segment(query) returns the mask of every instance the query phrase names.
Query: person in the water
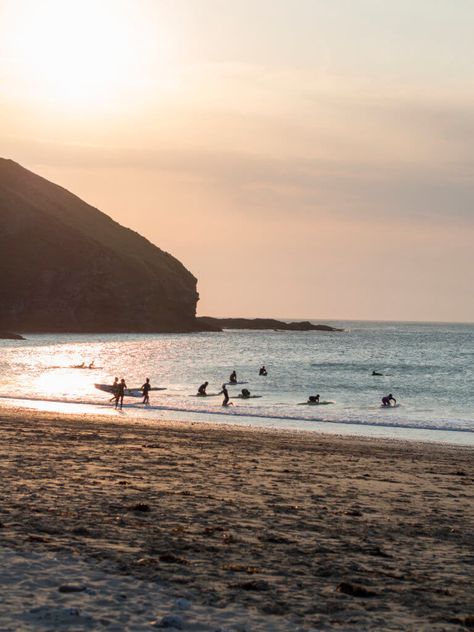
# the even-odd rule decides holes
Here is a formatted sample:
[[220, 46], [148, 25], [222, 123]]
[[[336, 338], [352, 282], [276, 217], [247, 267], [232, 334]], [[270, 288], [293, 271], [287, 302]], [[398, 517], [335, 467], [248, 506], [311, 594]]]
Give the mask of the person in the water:
[[221, 392], [218, 394], [222, 394], [224, 395], [224, 399], [222, 403], [222, 406], [228, 406], [233, 404], [229, 401], [229, 394], [225, 384], [224, 385], [223, 383]]
[[122, 378], [118, 384], [117, 387], [115, 399], [115, 409], [120, 408], [121, 411], [123, 406], [124, 392], [127, 387], [124, 378]]
[[308, 403], [313, 404], [319, 403], [320, 399], [320, 395], [318, 393], [317, 395], [309, 396], [308, 399]]
[[387, 396], [382, 397], [382, 406], [386, 407], [390, 407], [391, 405], [392, 400], [395, 406], [397, 404], [396, 399], [392, 396], [394, 395], [390, 394]]
[[372, 376], [383, 376], [383, 374], [374, 370], [372, 372]]
[[268, 374], [265, 365], [264, 365], [260, 368], [259, 373], [259, 375], [262, 376], [267, 376]]
[[229, 378], [229, 382], [232, 383], [236, 383], [237, 381], [237, 375], [235, 369], [231, 374]]
[[249, 390], [245, 388], [244, 387], [241, 391], [241, 397], [244, 399], [250, 398], [251, 394]]
[[206, 380], [198, 389], [198, 393], [196, 393], [200, 396], [205, 396], [207, 395], [206, 391], [208, 384], [208, 383]]
[[151, 389], [150, 378], [146, 377], [146, 382], [142, 385], [141, 389], [143, 393], [143, 399], [142, 403], [148, 405], [149, 405], [150, 402], [149, 397], [149, 393]]
[[89, 369], [91, 369], [95, 368], [95, 361], [93, 360], [88, 366]]

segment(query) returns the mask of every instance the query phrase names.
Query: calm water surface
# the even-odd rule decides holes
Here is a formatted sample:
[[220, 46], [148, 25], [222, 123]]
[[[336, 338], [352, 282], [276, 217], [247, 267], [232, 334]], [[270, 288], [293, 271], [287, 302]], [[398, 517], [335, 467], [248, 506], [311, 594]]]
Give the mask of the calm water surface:
[[[109, 411], [108, 395], [94, 388], [94, 383], [112, 383], [114, 376], [125, 377], [128, 387], [140, 386], [148, 376], [154, 386], [164, 386], [168, 390], [151, 393], [151, 406], [146, 410], [137, 399], [127, 398], [123, 414], [129, 419], [148, 421], [162, 417], [248, 424], [354, 434], [402, 437], [474, 444], [474, 325], [448, 324], [341, 322], [335, 324], [345, 328], [344, 333], [232, 331], [184, 335], [29, 335], [27, 341], [0, 341], [1, 359], [0, 405], [12, 405], [56, 410], [74, 404], [86, 412]], [[209, 381], [208, 392], [217, 392], [234, 368], [244, 385], [229, 387], [231, 397], [245, 387], [262, 398], [245, 401], [234, 399], [234, 406], [222, 409], [222, 397], [200, 399], [193, 396], [202, 381]], [[380, 397], [391, 392], [400, 403], [399, 407], [387, 410], [380, 408]], [[332, 404], [318, 407], [299, 405], [316, 392]], [[71, 365], [93, 361], [99, 370], [71, 369]], [[262, 363], [268, 368], [268, 377], [257, 376]], [[382, 378], [371, 376], [373, 369], [385, 374]]]

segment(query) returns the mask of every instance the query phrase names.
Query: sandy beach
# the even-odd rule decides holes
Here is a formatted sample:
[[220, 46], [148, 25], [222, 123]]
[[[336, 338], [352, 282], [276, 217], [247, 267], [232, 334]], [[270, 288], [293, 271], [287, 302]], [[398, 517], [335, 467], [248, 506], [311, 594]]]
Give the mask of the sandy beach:
[[0, 630], [63, 629], [149, 630], [158, 628], [217, 631], [284, 630], [463, 630], [474, 627], [474, 602], [472, 579], [474, 566], [473, 451], [467, 448], [240, 428], [199, 423], [158, 422], [152, 426], [127, 423], [126, 417], [95, 418], [3, 409], [0, 413], [0, 543], [2, 608]]

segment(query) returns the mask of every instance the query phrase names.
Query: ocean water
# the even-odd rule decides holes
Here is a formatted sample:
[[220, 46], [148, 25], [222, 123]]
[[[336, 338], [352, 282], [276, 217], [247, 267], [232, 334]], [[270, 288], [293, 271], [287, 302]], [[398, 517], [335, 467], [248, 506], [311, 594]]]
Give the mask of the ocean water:
[[[227, 331], [220, 333], [139, 335], [29, 335], [27, 341], [0, 341], [0, 406], [113, 413], [138, 422], [149, 423], [158, 418], [185, 419], [332, 432], [373, 436], [388, 436], [474, 444], [474, 324], [352, 322], [330, 323], [344, 328], [345, 332], [281, 332]], [[123, 413], [114, 413], [107, 394], [94, 388], [94, 383], [112, 383], [115, 376], [125, 378], [129, 387], [141, 386], [148, 376], [153, 386], [164, 386], [166, 390], [151, 393], [151, 405], [145, 408], [138, 399], [126, 398]], [[249, 400], [232, 399], [233, 406], [222, 408], [222, 397], [197, 398], [193, 396], [202, 382], [209, 381], [208, 393], [217, 392], [235, 369], [239, 380], [248, 383], [228, 387], [232, 398], [244, 387], [262, 397]], [[321, 406], [302, 405], [309, 396], [317, 393], [332, 404]], [[381, 397], [392, 392], [399, 404], [397, 408], [381, 409]], [[70, 366], [94, 360], [98, 370], [75, 369]], [[266, 364], [268, 377], [258, 376], [258, 368]], [[372, 377], [373, 370], [383, 373], [383, 377]]]

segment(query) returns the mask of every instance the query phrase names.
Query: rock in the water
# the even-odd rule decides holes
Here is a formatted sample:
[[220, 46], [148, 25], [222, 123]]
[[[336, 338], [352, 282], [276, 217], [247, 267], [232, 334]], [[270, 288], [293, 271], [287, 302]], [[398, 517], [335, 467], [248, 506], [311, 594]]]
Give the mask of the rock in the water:
[[27, 331], [122, 332], [180, 332], [202, 330], [207, 327], [195, 319], [197, 299], [196, 278], [175, 258], [135, 232], [122, 226], [66, 190], [27, 170], [11, 160], [0, 159], [0, 329]]
[[182, 617], [175, 615], [171, 614], [163, 617], [159, 623], [158, 627], [165, 628], [173, 628], [179, 630], [183, 629], [184, 623]]
[[374, 597], [378, 595], [378, 593], [361, 585], [345, 582], [341, 582], [337, 587], [337, 591], [348, 595], [361, 598], [365, 598]]
[[87, 587], [85, 585], [65, 584], [59, 586], [58, 591], [62, 593], [74, 593], [87, 591], [86, 590]]
[[25, 340], [25, 339], [22, 335], [9, 332], [0, 331], [0, 339], [19, 340]]

